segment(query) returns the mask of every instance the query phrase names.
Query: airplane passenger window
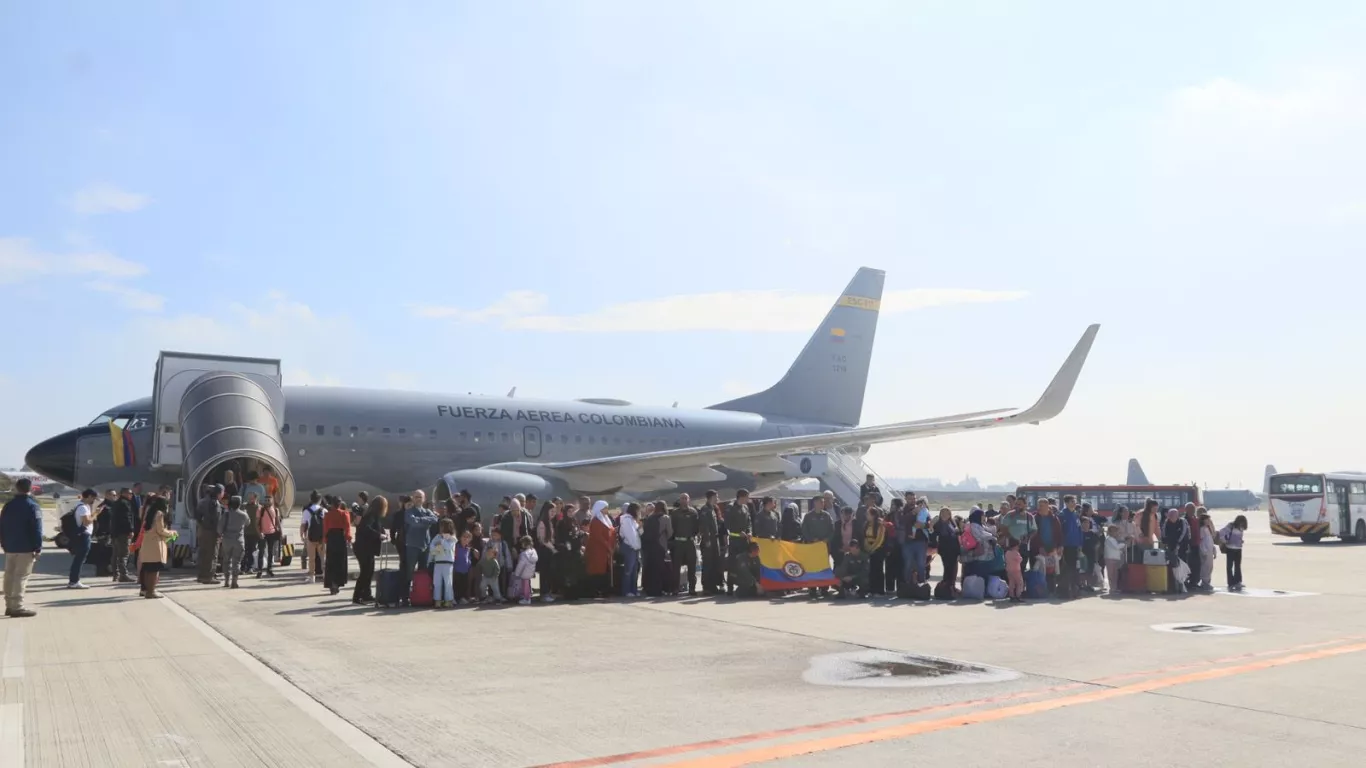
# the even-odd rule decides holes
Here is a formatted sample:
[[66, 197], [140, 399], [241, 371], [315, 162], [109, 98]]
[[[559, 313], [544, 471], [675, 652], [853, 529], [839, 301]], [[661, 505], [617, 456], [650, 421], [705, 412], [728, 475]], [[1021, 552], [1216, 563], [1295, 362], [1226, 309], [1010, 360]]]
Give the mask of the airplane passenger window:
[[321, 425], [317, 425], [315, 428], [315, 435], [320, 437], [325, 436], [326, 432], [325, 426]]
[[288, 435], [291, 431], [290, 425], [287, 423], [282, 426], [282, 434]]
[[512, 433], [513, 442], [520, 442], [520, 433], [516, 432]]
[[375, 430], [374, 426], [370, 426], [366, 428], [366, 433], [368, 437], [373, 437]]
[[474, 433], [473, 434], [473, 441], [477, 444], [480, 440], [480, 433], [476, 432]]
[[562, 444], [567, 444], [569, 440], [569, 435], [565, 434], [560, 435], [561, 441]]
[[385, 427], [383, 428], [382, 428], [381, 432], [383, 436], [389, 436], [391, 433], [391, 428]]
[[505, 443], [509, 441], [509, 433], [505, 432], [501, 432], [501, 441]]
[[402, 436], [406, 435], [406, 428], [399, 428], [398, 431], [398, 435]]
[[356, 438], [359, 432], [359, 428], [355, 426], [350, 426], [350, 438]]
[[489, 442], [493, 442], [495, 439], [495, 433], [493, 432], [488, 432], [487, 434], [487, 438]]
[[463, 431], [459, 433], [459, 440], [463, 442], [467, 439], [467, 433]]

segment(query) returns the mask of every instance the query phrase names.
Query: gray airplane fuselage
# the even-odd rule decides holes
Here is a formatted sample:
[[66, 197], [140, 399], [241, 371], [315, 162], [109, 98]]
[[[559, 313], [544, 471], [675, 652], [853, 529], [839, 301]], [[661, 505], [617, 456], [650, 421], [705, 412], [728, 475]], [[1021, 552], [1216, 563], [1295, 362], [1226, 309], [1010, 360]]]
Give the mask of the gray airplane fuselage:
[[[297, 505], [314, 489], [350, 496], [359, 491], [394, 495], [420, 488], [430, 490], [448, 472], [508, 462], [560, 462], [835, 431], [839, 426], [788, 422], [751, 413], [613, 404], [310, 386], [285, 388], [285, 426], [280, 432], [295, 480]], [[151, 485], [175, 482], [181, 467], [150, 468], [152, 429], [147, 425], [130, 431], [135, 456], [134, 467], [114, 467], [107, 425], [95, 424], [54, 437], [34, 450], [47, 476], [80, 487], [126, 486], [136, 481]], [[727, 493], [741, 487], [753, 490], [777, 485], [785, 476], [723, 470], [725, 481], [679, 485], [660, 492], [699, 494], [709, 487]], [[153, 405], [150, 396], [106, 410], [104, 416], [149, 420]], [[64, 468], [63, 452], [70, 450], [73, 461]]]

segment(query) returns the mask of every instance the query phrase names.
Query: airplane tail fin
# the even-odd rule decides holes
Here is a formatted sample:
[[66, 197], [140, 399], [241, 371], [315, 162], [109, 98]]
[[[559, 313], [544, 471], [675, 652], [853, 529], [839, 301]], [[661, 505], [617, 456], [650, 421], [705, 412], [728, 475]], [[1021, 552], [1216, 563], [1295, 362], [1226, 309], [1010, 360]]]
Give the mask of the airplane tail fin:
[[1137, 458], [1130, 458], [1128, 465], [1126, 485], [1151, 485]]
[[708, 407], [718, 410], [751, 412], [803, 422], [855, 427], [860, 421], [885, 276], [885, 271], [864, 267], [858, 271], [782, 379], [768, 390]]
[[1277, 471], [1274, 465], [1269, 464], [1265, 466], [1264, 477], [1263, 492], [1269, 494], [1270, 484], [1270, 480], [1273, 475], [1277, 473]]

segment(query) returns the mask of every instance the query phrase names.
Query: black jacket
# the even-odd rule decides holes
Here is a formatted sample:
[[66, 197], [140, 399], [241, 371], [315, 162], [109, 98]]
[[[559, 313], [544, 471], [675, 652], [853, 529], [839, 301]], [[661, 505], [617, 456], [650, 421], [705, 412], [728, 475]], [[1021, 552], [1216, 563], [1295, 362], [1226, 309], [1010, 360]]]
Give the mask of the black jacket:
[[136, 529], [136, 523], [133, 503], [129, 500], [120, 498], [106, 510], [105, 515], [111, 515], [110, 524], [110, 534], [114, 536], [132, 536]]
[[382, 546], [382, 533], [385, 527], [385, 522], [379, 516], [363, 516], [356, 526], [354, 534], [353, 551], [356, 556], [374, 557], [380, 554]]

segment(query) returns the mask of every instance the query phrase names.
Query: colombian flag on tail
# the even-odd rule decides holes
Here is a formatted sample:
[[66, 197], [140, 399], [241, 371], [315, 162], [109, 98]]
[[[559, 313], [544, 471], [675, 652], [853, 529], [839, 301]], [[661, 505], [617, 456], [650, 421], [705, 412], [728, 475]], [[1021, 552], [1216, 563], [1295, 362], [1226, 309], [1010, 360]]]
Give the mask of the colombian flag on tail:
[[109, 425], [113, 465], [119, 468], [135, 466], [135, 455], [131, 435], [111, 421]]
[[779, 540], [755, 539], [759, 546], [761, 587], [767, 591], [780, 591], [838, 585], [830, 565], [828, 550], [826, 543], [797, 543]]

